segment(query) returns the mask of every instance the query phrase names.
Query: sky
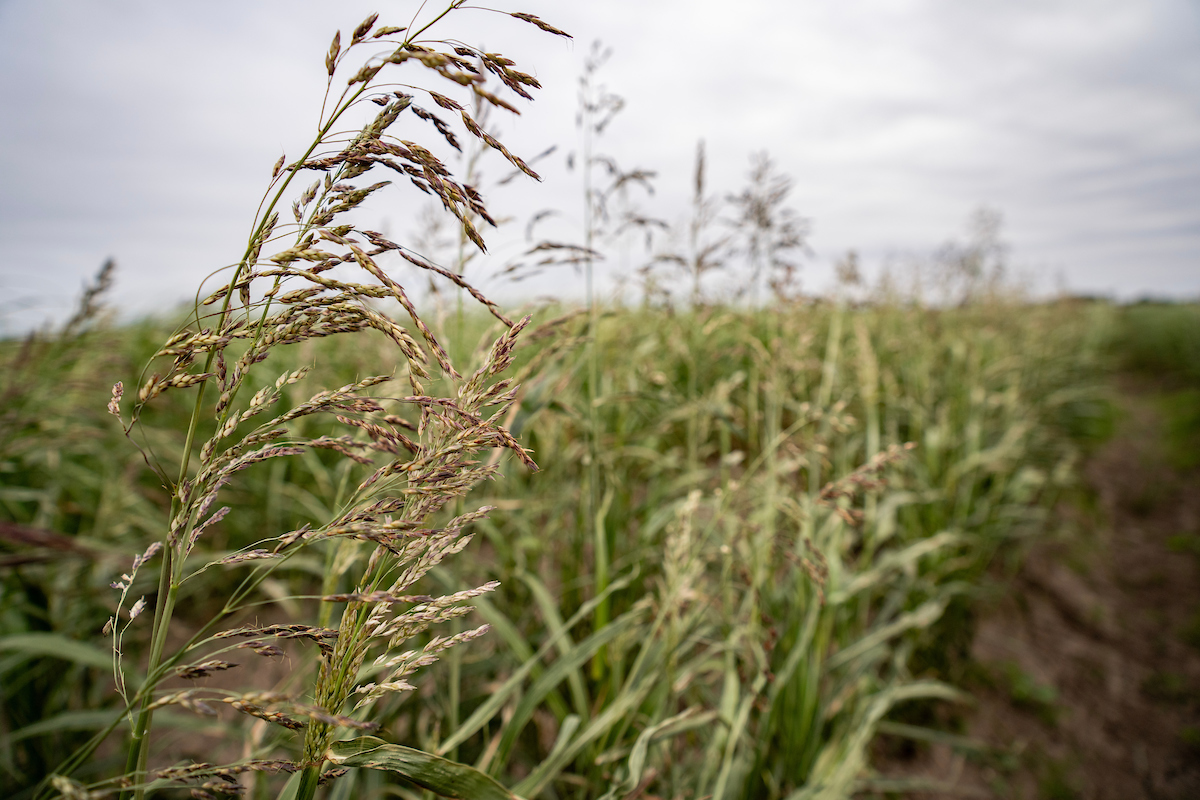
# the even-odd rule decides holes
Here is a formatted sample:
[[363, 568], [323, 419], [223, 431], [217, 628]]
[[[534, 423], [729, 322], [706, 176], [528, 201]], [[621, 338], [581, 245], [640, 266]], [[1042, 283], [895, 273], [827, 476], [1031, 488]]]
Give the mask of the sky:
[[[531, 12], [575, 36], [568, 42], [495, 12], [461, 9], [438, 24], [442, 36], [506, 54], [545, 87], [511, 119], [494, 118], [496, 133], [516, 153], [531, 156], [555, 144], [559, 149], [538, 166], [545, 180], [487, 188], [508, 171], [500, 160], [483, 161], [481, 185], [495, 214], [518, 221], [489, 235], [493, 257], [469, 267], [493, 293], [516, 301], [532, 294], [579, 295], [582, 283], [570, 270], [513, 286], [487, 276], [521, 248], [521, 221], [540, 208], [558, 211], [556, 234], [581, 239], [581, 174], [564, 166], [580, 139], [575, 124], [578, 76], [595, 40], [612, 50], [597, 79], [626, 103], [595, 146], [625, 167], [655, 171], [654, 196], [635, 193], [644, 212], [676, 224], [688, 215], [696, 142], [706, 142], [709, 192], [719, 197], [741, 190], [754, 153], [766, 151], [794, 183], [788, 204], [810, 224], [801, 280], [812, 292], [829, 288], [833, 264], [855, 249], [868, 276], [926, 259], [946, 241], [963, 237], [966, 220], [981, 206], [1001, 212], [1011, 268], [1038, 289], [1114, 296], [1200, 298], [1200, 3], [1195, 0], [1018, 0], [987, 4], [942, 0], [859, 0], [849, 3], [750, 0], [724, 5], [700, 0], [532, 0], [503, 10]], [[380, 24], [408, 25], [418, 4], [399, 0], [212, 0], [202, 3], [66, 0], [0, 0], [0, 334], [61, 318], [84, 282], [110, 256], [119, 266], [112, 301], [131, 315], [168, 309], [193, 296], [204, 276], [238, 258], [276, 158], [299, 153], [312, 136], [325, 85], [323, 57], [334, 29], [348, 32], [371, 11], [381, 11]], [[364, 212], [364, 220], [399, 241], [413, 241], [422, 231], [422, 195], [404, 188]], [[607, 282], [629, 272], [642, 256], [627, 254], [603, 267]]]

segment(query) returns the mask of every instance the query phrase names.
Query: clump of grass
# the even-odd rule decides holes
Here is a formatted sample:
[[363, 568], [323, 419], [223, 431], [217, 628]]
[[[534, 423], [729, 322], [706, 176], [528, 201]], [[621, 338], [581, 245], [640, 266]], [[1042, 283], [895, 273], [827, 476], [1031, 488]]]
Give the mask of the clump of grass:
[[1200, 385], [1200, 309], [1194, 304], [1159, 303], [1147, 301], [1122, 309], [1111, 345], [1120, 365], [1124, 368], [1165, 380], [1170, 384], [1194, 388]]
[[[575, 526], [586, 501], [587, 389], [574, 380], [587, 366], [569, 353], [548, 361], [520, 412], [545, 472], [513, 493], [516, 503], [483, 526], [491, 546], [521, 581], [491, 601], [494, 616], [522, 633], [506, 639], [517, 672], [503, 673], [451, 742], [486, 755], [493, 775], [531, 775], [515, 787], [520, 793], [548, 787], [578, 797], [605, 783], [676, 796], [825, 796], [854, 790], [876, 725], [899, 702], [959, 696], [913, 657], [916, 644], [937, 648], [946, 634], [937, 628], [954, 599], [969, 592], [1001, 544], [1037, 531], [1043, 510], [1070, 479], [1073, 447], [1053, 429], [1064, 404], [1081, 395], [1095, 354], [1077, 344], [1088, 328], [1049, 309], [988, 306], [945, 311], [887, 306], [853, 309], [822, 303], [762, 308], [611, 309], [602, 317], [596, 342], [603, 385], [614, 387], [599, 405], [601, 467], [612, 492], [606, 508], [614, 582], [607, 625], [579, 614], [592, 602], [592, 556], [583, 545], [545, 538], [540, 531]], [[533, 736], [535, 697], [558, 724]], [[603, 673], [580, 668], [607, 641]], [[506, 701], [517, 704], [518, 714], [503, 719]], [[879, 457], [876, 473], [860, 469]], [[493, 735], [503, 742], [492, 758]]]
[[[439, 199], [475, 247], [485, 248], [476, 221], [492, 221], [479, 192], [457, 179], [433, 151], [394, 132], [394, 127], [417, 115], [456, 147], [446, 111], [468, 132], [534, 178], [534, 170], [483, 129], [460, 102], [433, 89], [412, 89], [440, 109], [437, 114], [417, 105], [418, 97], [381, 77], [403, 69], [424, 74], [491, 105], [514, 111], [512, 103], [483, 87], [488, 73], [524, 99], [540, 84], [503, 56], [459, 45], [445, 50], [426, 35], [464, 1], [456, 0], [435, 16], [411, 27], [378, 26], [373, 14], [354, 29], [346, 43], [336, 34], [325, 59], [329, 83], [317, 135], [299, 158], [278, 160], [243, 256], [230, 270], [227, 282], [197, 305], [193, 317], [156, 352], [154, 372], [142, 381], [130, 408], [119, 381], [107, 407], [134, 441], [147, 408], [168, 393], [192, 392], [193, 407], [175, 472], [148, 443], [143, 452], [171, 496], [164, 536], [148, 545], [116, 583], [118, 607], [105, 628], [113, 643], [115, 679], [132, 726], [124, 775], [85, 786], [69, 778], [123, 720], [119, 717], [62, 766], [47, 786], [70, 798], [119, 792], [136, 800], [164, 786], [189, 786], [196, 797], [237, 794], [242, 773], [295, 772], [288, 796], [311, 799], [320, 783], [338, 776], [323, 769], [328, 763], [389, 769], [443, 794], [464, 781], [479, 796], [507, 794], [480, 772], [373, 738], [340, 741], [349, 733], [377, 730], [367, 714], [383, 696], [412, 690], [408, 677], [446, 651], [486, 633], [486, 625], [402, 648], [432, 626], [468, 614], [469, 601], [496, 588], [494, 582], [437, 597], [414, 589], [432, 568], [467, 545], [469, 526], [489, 512], [486, 507], [447, 516], [444, 512], [476, 484], [495, 475], [496, 463], [476, 460], [474, 454], [504, 448], [532, 470], [531, 458], [501, 424], [518, 388], [503, 376], [527, 319], [513, 322], [460, 276], [353, 222], [350, 213], [391, 182], [361, 180], [384, 169]], [[225, 489], [251, 467], [314, 452], [330, 453], [347, 461], [332, 516], [292, 531], [264, 532], [254, 544], [217, 558], [202, 546], [231, 510], [219, 504]], [[229, 765], [151, 766], [154, 713], [170, 706], [212, 716], [223, 705], [303, 737], [285, 757], [258, 755]], [[389, 257], [450, 280], [491, 312], [502, 328], [474, 370], [460, 372], [385, 263]], [[373, 331], [389, 339], [400, 366], [394, 374], [362, 376], [343, 386], [304, 392], [308, 367], [278, 369], [277, 351], [332, 336], [363, 336]], [[221, 630], [231, 617], [255, 605], [263, 583], [309, 550], [326, 551], [316, 624], [249, 624]], [[317, 664], [310, 692], [170, 686], [169, 680], [191, 682], [238, 666], [229, 656], [274, 657], [285, 638], [311, 642]], [[176, 650], [167, 645], [184, 585], [210, 569], [243, 569], [247, 575], [217, 613]], [[123, 661], [125, 640], [138, 634], [142, 613], [151, 618], [149, 654], [143, 671]], [[161, 565], [153, 605], [138, 593], [139, 573], [158, 557]], [[335, 419], [341, 431], [309, 436], [302, 426], [315, 416]], [[340, 132], [369, 102], [377, 109], [355, 134]], [[510, 14], [551, 34], [566, 35], [530, 14]], [[359, 59], [358, 52], [383, 46], [386, 54]], [[405, 391], [384, 391], [398, 378], [408, 383]], [[317, 177], [306, 189], [297, 186], [305, 173]]]
[[[76, 641], [91, 638], [103, 623], [109, 592], [98, 564], [111, 564], [112, 550], [129, 538], [145, 505], [137, 499], [117, 435], [104, 429], [103, 403], [93, 401], [107, 392], [105, 371], [124, 367], [119, 334], [109, 327], [104, 303], [116, 269], [109, 259], [86, 286], [71, 317], [57, 329], [33, 331], [20, 341], [0, 341], [0, 653], [0, 728], [7, 738], [0, 750], [0, 795], [14, 793], [48, 772], [61, 756], [86, 740], [87, 735], [52, 722], [80, 707], [99, 708], [109, 704], [107, 687], [95, 678], [100, 652]], [[41, 727], [42, 736], [18, 735], [30, 725]]]

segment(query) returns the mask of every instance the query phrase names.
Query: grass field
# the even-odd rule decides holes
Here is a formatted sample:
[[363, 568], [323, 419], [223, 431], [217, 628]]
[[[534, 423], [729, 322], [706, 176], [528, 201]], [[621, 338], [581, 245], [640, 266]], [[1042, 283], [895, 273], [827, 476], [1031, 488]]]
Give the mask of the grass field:
[[[1139, 318], [1102, 304], [978, 305], [955, 309], [806, 302], [751, 311], [727, 307], [607, 309], [598, 327], [599, 386], [587, 387], [587, 317], [546, 309], [512, 367], [524, 388], [505, 421], [540, 464], [536, 474], [496, 451], [503, 478], [483, 484], [460, 504], [496, 506], [461, 556], [427, 575], [431, 593], [500, 581], [464, 624], [490, 623], [491, 631], [424, 672], [415, 689], [381, 706], [377, 718], [389, 739], [477, 766], [522, 796], [623, 796], [637, 789], [663, 797], [839, 797], [869, 785], [868, 747], [881, 721], [917, 701], [962, 699], [946, 679], [969, 621], [972, 592], [996, 557], [1020, 553], [1019, 542], [1042, 533], [1048, 511], [1073, 484], [1081, 447], [1104, 434], [1106, 407], [1096, 391], [1118, 327]], [[108, 586], [156, 533], [167, 510], [152, 472], [103, 411], [112, 377], [132, 378], [163, 333], [149, 322], [117, 328], [102, 326], [7, 345], [3, 494], [5, 530], [3, 662], [6, 785], [11, 793], [35, 783], [120, 708], [102, 629], [118, 594]], [[250, 468], [221, 501], [233, 509], [206, 538], [206, 560], [251, 547], [269, 533], [322, 524], [364, 466], [309, 452]], [[164, 716], [160, 756], [165, 763], [278, 757], [292, 747], [262, 726], [177, 712]], [[314, 613], [311, 599], [331, 590], [328, 562], [354, 562], [366, 545], [328, 542], [323, 555], [297, 557], [260, 584], [262, 603], [242, 617], [297, 622]], [[342, 347], [331, 338], [272, 355], [272, 374], [309, 362], [312, 386], [341, 385], [363, 376], [388, 353], [383, 342]], [[241, 577], [235, 568], [206, 570], [183, 587], [175, 637], [203, 624]], [[165, 461], [180, 453], [190, 399], [182, 391], [148, 418], [148, 445]], [[312, 666], [312, 653], [299, 649], [285, 661], [242, 656], [259, 690], [285, 690]], [[410, 793], [376, 770], [355, 770], [334, 783], [333, 797]], [[596, 397], [601, 504], [593, 513], [588, 506], [589, 396]], [[110, 743], [76, 777], [101, 777], [121, 755]], [[137, 664], [148, 632], [132, 629], [123, 642], [125, 666]], [[131, 595], [154, 595], [153, 575], [139, 574]], [[482, 337], [485, 319], [468, 316], [464, 341]], [[253, 793], [265, 792], [271, 780], [254, 772]], [[310, 437], [334, 428], [311, 421]]]
[[[484, 151], [531, 177], [535, 171], [485, 130], [486, 114], [540, 86], [502, 55], [420, 38], [464, 3], [456, 0], [420, 28], [377, 27], [375, 15], [332, 41], [326, 61], [330, 87], [311, 146], [276, 163], [242, 255], [208, 298], [174, 317], [112, 324], [99, 307], [112, 276], [107, 266], [66, 325], [0, 347], [0, 795], [16, 798], [420, 798], [839, 798], [903, 790], [871, 768], [877, 734], [934, 742], [951, 734], [940, 724], [971, 699], [962, 684], [981, 586], [1010, 572], [1078, 491], [1081, 458], [1113, 429], [1103, 385], [1111, 369], [1148, 369], [1176, 377], [1171, 411], [1181, 464], [1195, 456], [1195, 308], [1025, 301], [1004, 286], [997, 217], [980, 214], [973, 242], [938, 251], [930, 304], [881, 288], [868, 303], [848, 301], [861, 277], [848, 256], [835, 299], [804, 296], [795, 277], [807, 227], [785, 204], [789, 184], [761, 157], [725, 225], [705, 187], [701, 148], [685, 254], [658, 252], [644, 272], [641, 305], [603, 304], [593, 273], [604, 248], [620, 248], [621, 216], [603, 205], [648, 176], [610, 169], [604, 186], [592, 184], [592, 165], [611, 165], [591, 147], [619, 104], [585, 72], [580, 116], [586, 216], [580, 244], [536, 246], [530, 253], [584, 268], [588, 305], [500, 310], [466, 282], [489, 213], [471, 177]], [[355, 223], [354, 209], [389, 182], [353, 183], [372, 169], [417, 186], [454, 217], [458, 248], [445, 267]], [[455, 167], [389, 129], [413, 120], [441, 149], [472, 141]], [[467, 101], [406, 84], [416, 97], [376, 78], [406, 69]], [[443, 304], [413, 302], [410, 287], [439, 282]], [[706, 298], [720, 276], [742, 286], [724, 303]], [[534, 16], [509, 14], [553, 37], [566, 35]], [[1036, 705], [1042, 695], [1015, 676], [1011, 686]], [[394, 50], [354, 60], [384, 41]]]

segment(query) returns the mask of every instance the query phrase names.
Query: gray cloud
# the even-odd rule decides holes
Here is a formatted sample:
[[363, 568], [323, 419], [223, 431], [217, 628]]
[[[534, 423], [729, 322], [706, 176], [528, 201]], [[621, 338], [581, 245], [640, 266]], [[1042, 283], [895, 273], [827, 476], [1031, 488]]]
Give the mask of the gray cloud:
[[[1200, 292], [1200, 12], [1186, 0], [1017, 2], [982, 5], [940, 0], [805, 5], [758, 0], [729, 5], [621, 0], [583, 4], [538, 0], [521, 6], [577, 34], [575, 45], [551, 41], [528, 26], [488, 14], [465, 15], [464, 40], [500, 49], [535, 71], [547, 88], [520, 120], [502, 123], [515, 149], [531, 154], [556, 141], [572, 148], [575, 79], [591, 39], [602, 38], [616, 50], [603, 79], [628, 105], [601, 145], [625, 162], [660, 171], [654, 210], [670, 220], [684, 214], [696, 139], [708, 141], [712, 187], [736, 190], [753, 151], [767, 148], [796, 180], [795, 206], [815, 223], [809, 285], [822, 283], [832, 262], [852, 246], [878, 261], [889, 252], [927, 252], [956, 231], [973, 207], [984, 202], [1004, 210], [1016, 261], [1047, 271], [1061, 270], [1072, 288], [1122, 294]], [[120, 300], [143, 310], [184, 297], [203, 274], [236, 254], [274, 158], [297, 149], [313, 126], [323, 84], [321, 57], [334, 27], [348, 28], [374, 7], [364, 2], [159, 3], [8, 0], [0, 5], [0, 189], [0, 293], [48, 306], [111, 254], [120, 260]], [[558, 207], [569, 220], [579, 206], [576, 178], [555, 167], [542, 187], [513, 188], [513, 203]], [[415, 227], [414, 195], [371, 212], [401, 234]]]

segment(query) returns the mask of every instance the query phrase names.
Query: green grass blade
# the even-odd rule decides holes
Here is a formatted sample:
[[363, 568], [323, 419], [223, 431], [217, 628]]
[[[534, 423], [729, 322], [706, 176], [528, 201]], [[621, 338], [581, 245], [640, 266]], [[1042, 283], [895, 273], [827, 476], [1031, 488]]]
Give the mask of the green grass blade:
[[[575, 646], [564, 626], [557, 602], [543, 582], [531, 573], [522, 572], [519, 576], [531, 591], [550, 633], [558, 639], [558, 649], [561, 657], [569, 656]], [[572, 702], [576, 713], [585, 715], [587, 708], [587, 700], [583, 678], [579, 673], [573, 671], [568, 677]]]
[[450, 761], [429, 753], [400, 745], [390, 744], [378, 738], [368, 736], [332, 744], [328, 754], [329, 761], [341, 766], [387, 770], [398, 774], [410, 781], [441, 796], [466, 800], [516, 800], [516, 796], [486, 774], [468, 765]]
[[111, 651], [55, 633], [45, 632], [33, 632], [0, 637], [0, 651], [15, 651], [33, 657], [51, 657], [73, 662], [86, 666], [107, 670], [112, 670], [113, 658]]
[[555, 687], [573, 675], [578, 675], [579, 668], [601, 650], [608, 643], [632, 627], [642, 618], [644, 608], [638, 607], [628, 612], [591, 635], [556, 660], [550, 667], [529, 689], [523, 696], [512, 717], [507, 723], [499, 746], [497, 758], [499, 763], [504, 763], [512, 746], [538, 706]]
[[573, 740], [567, 742], [560, 731], [559, 740], [551, 754], [534, 772], [514, 788], [516, 792], [528, 796], [535, 796], [590, 743], [606, 733], [611, 728], [619, 723], [642, 701], [653, 682], [648, 681], [635, 689], [629, 690], [612, 700], [610, 705], [598, 716]]
[[928, 601], [913, 611], [902, 614], [894, 621], [882, 626], [859, 639], [844, 649], [837, 652], [826, 661], [826, 670], [832, 670], [849, 663], [874, 648], [883, 644], [892, 638], [910, 629], [927, 627], [940, 618], [948, 602], [947, 597]]
[[[439, 747], [439, 752], [446, 752], [465, 741], [497, 714], [504, 705], [520, 688], [525, 679], [557, 643], [557, 636], [552, 634], [535, 654], [529, 658], [482, 704]], [[567, 622], [558, 634], [564, 634], [589, 615], [599, 603], [613, 592], [623, 589], [636, 577], [636, 570], [632, 570], [611, 583], [605, 593], [596, 596], [582, 606]]]

